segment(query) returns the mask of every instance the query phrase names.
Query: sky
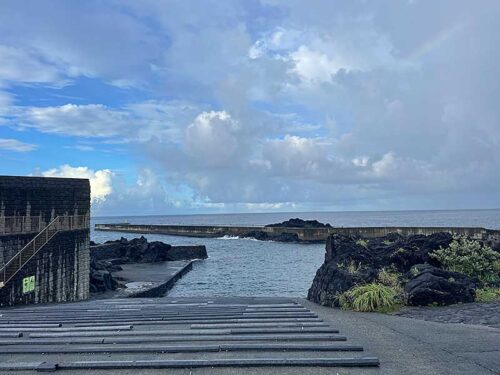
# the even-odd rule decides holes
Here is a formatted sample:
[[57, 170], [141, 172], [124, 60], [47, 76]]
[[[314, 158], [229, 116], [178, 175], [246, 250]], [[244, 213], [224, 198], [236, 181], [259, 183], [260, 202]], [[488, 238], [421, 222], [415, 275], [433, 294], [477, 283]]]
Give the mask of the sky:
[[500, 1], [436, 0], [343, 0], [201, 0], [85, 0], [1, 0], [0, 11], [0, 174], [90, 178], [94, 215], [181, 214], [235, 212], [438, 209], [500, 208], [500, 59]]

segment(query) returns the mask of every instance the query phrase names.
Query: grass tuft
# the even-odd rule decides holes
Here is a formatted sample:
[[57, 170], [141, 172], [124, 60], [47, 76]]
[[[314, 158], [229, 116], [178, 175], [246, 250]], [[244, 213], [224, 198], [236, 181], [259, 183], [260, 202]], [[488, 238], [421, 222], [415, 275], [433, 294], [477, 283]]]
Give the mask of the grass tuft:
[[365, 239], [358, 239], [356, 242], [356, 244], [361, 246], [365, 248], [368, 248], [368, 245], [369, 241]]
[[398, 306], [397, 299], [398, 293], [394, 288], [375, 282], [368, 284], [355, 286], [342, 294], [339, 298], [340, 306], [344, 309], [349, 309], [362, 312], [373, 312], [371, 311], [386, 312], [392, 311]]
[[493, 288], [488, 288], [476, 289], [475, 294], [476, 292], [475, 301], [478, 302], [499, 302], [500, 300], [500, 288], [496, 287], [491, 287]]
[[343, 269], [352, 274], [356, 274], [360, 272], [362, 270], [362, 266], [361, 262], [356, 262], [351, 259], [350, 260], [339, 263], [337, 265], [338, 268]]

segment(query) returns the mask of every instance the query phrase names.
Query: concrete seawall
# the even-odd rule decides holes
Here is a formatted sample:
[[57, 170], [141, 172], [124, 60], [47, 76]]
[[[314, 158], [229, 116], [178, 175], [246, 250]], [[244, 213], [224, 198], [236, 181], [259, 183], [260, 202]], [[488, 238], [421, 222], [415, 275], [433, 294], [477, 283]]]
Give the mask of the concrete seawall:
[[419, 234], [423, 234], [427, 235], [438, 232], [448, 232], [454, 235], [463, 235], [478, 239], [500, 241], [500, 231], [487, 229], [478, 227], [347, 227], [313, 228], [274, 227], [256, 226], [218, 226], [172, 225], [146, 225], [124, 224], [95, 224], [95, 230], [140, 233], [176, 235], [180, 236], [214, 238], [225, 236], [233, 236], [246, 237], [249, 233], [261, 232], [277, 236], [283, 234], [295, 234], [301, 242], [323, 242], [331, 234], [338, 233], [336, 234], [356, 235], [368, 238], [383, 236], [389, 233], [399, 233], [403, 235]]

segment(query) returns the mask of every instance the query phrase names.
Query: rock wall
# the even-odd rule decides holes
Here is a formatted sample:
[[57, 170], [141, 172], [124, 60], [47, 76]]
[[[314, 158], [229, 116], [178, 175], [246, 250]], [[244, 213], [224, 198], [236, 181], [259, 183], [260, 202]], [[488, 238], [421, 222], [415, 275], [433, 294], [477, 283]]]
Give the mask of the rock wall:
[[[53, 219], [58, 216], [88, 215], [90, 211], [90, 186], [88, 180], [79, 179], [0, 176], [0, 269]], [[59, 232], [0, 290], [0, 306], [5, 306], [23, 303], [39, 303], [72, 301], [89, 298], [89, 229]]]

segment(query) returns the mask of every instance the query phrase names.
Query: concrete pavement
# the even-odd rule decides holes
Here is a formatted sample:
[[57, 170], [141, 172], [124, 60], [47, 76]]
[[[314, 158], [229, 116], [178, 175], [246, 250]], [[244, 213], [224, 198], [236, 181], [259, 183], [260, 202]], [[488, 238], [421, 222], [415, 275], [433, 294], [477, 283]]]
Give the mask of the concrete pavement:
[[[2, 310], [0, 330], [5, 323], [23, 332], [23, 338], [0, 338], [0, 361], [21, 364], [35, 368], [44, 360], [49, 370], [52, 363], [71, 364], [57, 373], [83, 374], [89, 371], [78, 367], [91, 366], [93, 374], [165, 374], [166, 369], [144, 368], [156, 364], [160, 366], [168, 365], [185, 366], [191, 368], [169, 368], [168, 372], [174, 374], [434, 374], [497, 374], [500, 367], [500, 330], [495, 328], [457, 324], [444, 324], [374, 313], [357, 313], [322, 307], [301, 299], [236, 297], [232, 298], [180, 298], [103, 300], [61, 305], [33, 306]], [[121, 369], [99, 369], [102, 363], [109, 366], [109, 361], [120, 361]], [[380, 361], [380, 367], [361, 367], [365, 359], [367, 364], [374, 365], [377, 357]], [[34, 371], [11, 371], [4, 368], [3, 373], [28, 374]], [[358, 365], [354, 367], [327, 367], [342, 363], [334, 361], [344, 361], [343, 365]], [[180, 361], [207, 361], [202, 368], [195, 368], [201, 363]], [[262, 366], [272, 364], [268, 359], [274, 359], [279, 366]], [[302, 362], [288, 362], [289, 366], [283, 366], [289, 359]], [[140, 363], [131, 364], [125, 361], [147, 361]], [[25, 324], [34, 325], [31, 332]], [[63, 327], [53, 327], [54, 322]], [[117, 332], [113, 336], [113, 324]]]

